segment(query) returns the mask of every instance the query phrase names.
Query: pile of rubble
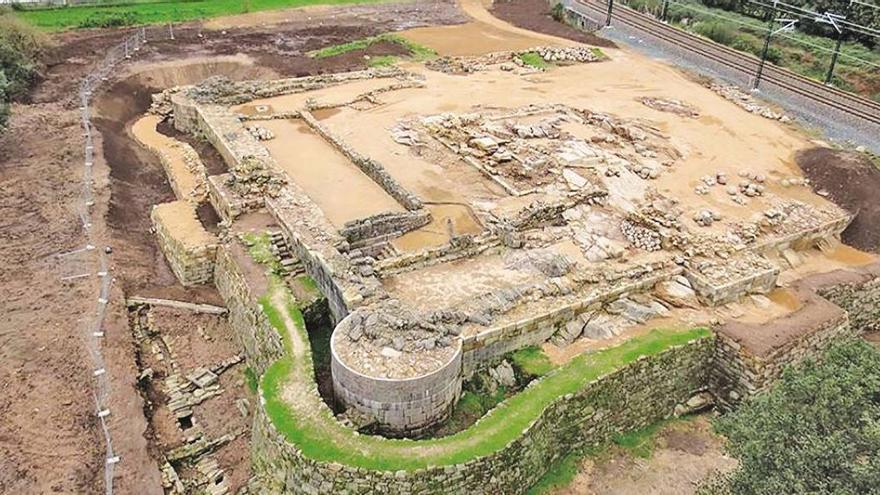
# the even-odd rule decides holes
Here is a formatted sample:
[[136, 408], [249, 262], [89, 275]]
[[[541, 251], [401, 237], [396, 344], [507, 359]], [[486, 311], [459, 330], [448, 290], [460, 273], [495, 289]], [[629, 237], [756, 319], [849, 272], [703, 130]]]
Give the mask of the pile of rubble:
[[772, 120], [776, 120], [785, 123], [791, 120], [788, 116], [774, 111], [767, 107], [757, 103], [753, 97], [734, 86], [711, 83], [708, 88], [747, 111]]
[[568, 64], [597, 62], [605, 58], [599, 50], [583, 47], [555, 47], [541, 46], [524, 50], [495, 52], [479, 56], [451, 56], [441, 57], [428, 61], [425, 65], [430, 69], [449, 74], [466, 74], [484, 71], [494, 68], [506, 71], [512, 71], [525, 74], [543, 70], [529, 65], [523, 60], [522, 56], [528, 54], [537, 54], [545, 62], [563, 65]]
[[252, 157], [244, 157], [234, 166], [230, 167], [231, 177], [227, 185], [241, 195], [245, 197], [277, 197], [282, 189], [286, 182], [269, 168], [262, 160]]
[[403, 352], [426, 351], [451, 346], [454, 337], [460, 334], [460, 325], [465, 321], [466, 315], [451, 312], [421, 313], [407, 307], [396, 300], [391, 299], [381, 304], [370, 307], [368, 313], [355, 312], [351, 315], [345, 328], [345, 334], [351, 342], [368, 342], [383, 349], [382, 353], [392, 357]]
[[661, 237], [659, 233], [654, 230], [636, 224], [629, 220], [623, 220], [620, 225], [620, 231], [634, 247], [648, 251], [658, 251], [662, 249], [661, 242]]
[[699, 117], [700, 113], [696, 108], [679, 100], [673, 99], [650, 97], [641, 97], [638, 101], [652, 109], [663, 112], [671, 113], [691, 118]]
[[598, 61], [603, 58], [600, 51], [586, 47], [579, 46], [577, 47], [556, 47], [544, 46], [533, 48], [528, 50], [520, 51], [517, 55], [523, 55], [527, 53], [536, 53], [546, 62], [550, 62], [554, 63], [561, 62], [588, 63]]
[[275, 138], [274, 133], [270, 130], [260, 126], [252, 125], [247, 127], [248, 132], [256, 139], [259, 141], [267, 141]]
[[694, 214], [693, 218], [694, 222], [701, 226], [707, 227], [711, 226], [715, 222], [721, 220], [721, 215], [717, 212], [713, 211], [709, 209], [703, 209]]

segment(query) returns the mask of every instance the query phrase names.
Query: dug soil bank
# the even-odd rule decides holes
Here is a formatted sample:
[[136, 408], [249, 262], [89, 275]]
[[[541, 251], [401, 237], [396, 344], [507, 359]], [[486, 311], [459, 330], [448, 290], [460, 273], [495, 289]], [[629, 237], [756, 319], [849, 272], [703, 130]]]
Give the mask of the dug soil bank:
[[855, 152], [828, 148], [815, 148], [801, 151], [796, 156], [796, 162], [813, 184], [816, 191], [825, 191], [832, 201], [856, 215], [852, 223], [842, 234], [842, 240], [847, 244], [862, 250], [876, 252], [880, 249], [880, 202], [877, 197], [880, 186], [880, 169], [864, 154]]

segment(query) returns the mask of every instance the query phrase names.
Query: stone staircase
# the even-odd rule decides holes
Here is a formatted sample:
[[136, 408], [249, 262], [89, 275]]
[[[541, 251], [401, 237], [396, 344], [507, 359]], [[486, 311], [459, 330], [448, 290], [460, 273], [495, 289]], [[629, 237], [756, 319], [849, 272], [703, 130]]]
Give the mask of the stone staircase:
[[282, 276], [293, 278], [305, 274], [305, 268], [301, 262], [291, 251], [290, 247], [283, 235], [281, 231], [274, 231], [269, 233], [273, 252], [279, 259], [282, 269]]

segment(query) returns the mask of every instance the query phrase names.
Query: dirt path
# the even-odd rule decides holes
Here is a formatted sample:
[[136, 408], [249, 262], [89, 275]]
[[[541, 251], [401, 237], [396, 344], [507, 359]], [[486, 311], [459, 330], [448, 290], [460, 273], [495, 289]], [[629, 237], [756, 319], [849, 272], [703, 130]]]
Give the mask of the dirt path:
[[737, 462], [722, 453], [723, 439], [712, 432], [711, 426], [704, 416], [691, 421], [669, 425], [657, 435], [655, 448], [650, 457], [646, 459], [635, 456], [621, 449], [613, 447], [609, 455], [599, 460], [589, 459], [582, 462], [580, 469], [571, 484], [566, 487], [549, 491], [547, 495], [626, 495], [641, 494], [664, 495], [687, 495], [695, 493], [699, 483], [716, 470], [724, 471], [735, 468]]

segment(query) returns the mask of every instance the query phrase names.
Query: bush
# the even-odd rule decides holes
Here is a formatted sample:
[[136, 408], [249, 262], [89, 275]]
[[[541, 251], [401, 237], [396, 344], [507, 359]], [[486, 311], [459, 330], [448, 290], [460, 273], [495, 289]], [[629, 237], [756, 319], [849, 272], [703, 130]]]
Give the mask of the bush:
[[38, 61], [47, 45], [47, 38], [33, 27], [26, 24], [11, 14], [0, 12], [0, 128], [4, 127], [9, 115], [8, 101], [25, 96], [32, 83], [37, 75]]
[[551, 16], [555, 21], [560, 22], [564, 22], [565, 13], [565, 9], [562, 3], [556, 3], [552, 8], [550, 12]]
[[693, 30], [699, 34], [708, 38], [718, 43], [725, 45], [731, 45], [734, 41], [736, 37], [736, 33], [734, 29], [728, 25], [719, 22], [711, 21], [701, 21], [693, 24]]
[[824, 356], [823, 362], [807, 361], [800, 367], [786, 369], [782, 378], [769, 392], [753, 397], [734, 412], [720, 418], [715, 423], [717, 431], [727, 437], [726, 451], [739, 460], [739, 467], [723, 480], [732, 494], [766, 495], [787, 493], [836, 494], [860, 494], [877, 493], [880, 486], [880, 351], [860, 338], [834, 345]]
[[129, 26], [137, 24], [139, 20], [137, 12], [119, 12], [99, 11], [90, 15], [78, 23], [78, 28], [115, 28]]

